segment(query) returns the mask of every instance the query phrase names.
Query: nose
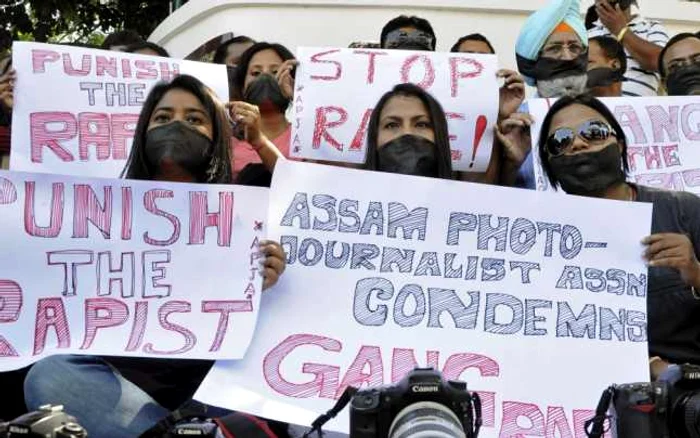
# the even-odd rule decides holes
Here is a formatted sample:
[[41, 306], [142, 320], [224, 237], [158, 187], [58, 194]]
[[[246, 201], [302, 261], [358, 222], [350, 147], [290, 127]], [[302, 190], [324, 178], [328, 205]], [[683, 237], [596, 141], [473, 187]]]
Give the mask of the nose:
[[572, 144], [569, 148], [570, 152], [574, 153], [587, 150], [590, 146], [580, 135], [576, 135]]
[[560, 59], [563, 60], [572, 60], [576, 59], [578, 55], [573, 52], [569, 46], [563, 46], [562, 49]]

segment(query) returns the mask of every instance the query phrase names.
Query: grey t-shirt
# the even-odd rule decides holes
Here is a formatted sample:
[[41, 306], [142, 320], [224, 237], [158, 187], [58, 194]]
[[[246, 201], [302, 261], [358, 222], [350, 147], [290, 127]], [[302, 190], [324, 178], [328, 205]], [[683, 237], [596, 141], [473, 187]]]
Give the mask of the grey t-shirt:
[[[647, 306], [649, 350], [651, 356], [658, 356], [673, 363], [692, 363], [700, 365], [700, 301], [693, 297], [690, 287], [686, 285], [678, 271], [670, 268], [658, 268], [650, 267], [648, 273], [648, 289]], [[637, 202], [649, 202], [653, 204], [652, 233], [679, 233], [688, 235], [694, 247], [696, 256], [700, 259], [700, 198], [688, 192], [675, 192], [655, 189], [643, 186], [637, 186]]]

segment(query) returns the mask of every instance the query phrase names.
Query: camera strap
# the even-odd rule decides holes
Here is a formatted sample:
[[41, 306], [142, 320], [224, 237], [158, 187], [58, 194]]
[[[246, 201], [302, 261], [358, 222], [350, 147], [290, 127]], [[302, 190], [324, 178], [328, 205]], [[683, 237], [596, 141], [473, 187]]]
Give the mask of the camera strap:
[[469, 418], [469, 426], [473, 429], [467, 432], [469, 432], [467, 436], [469, 438], [477, 438], [479, 434], [483, 421], [482, 416], [482, 406], [480, 397], [478, 393], [476, 392], [471, 394], [472, 398], [470, 409], [470, 416], [473, 409], [473, 418]]
[[615, 384], [605, 390], [602, 394], [596, 409], [595, 416], [591, 419], [586, 421], [584, 424], [586, 435], [590, 438], [599, 438], [603, 436], [606, 431], [605, 428], [605, 422], [611, 418], [607, 413], [616, 390]]
[[319, 437], [323, 437], [322, 426], [335, 417], [344, 409], [358, 390], [359, 389], [349, 386], [348, 386], [339, 398], [333, 407], [325, 413], [321, 415], [315, 420], [313, 422], [309, 431], [304, 434], [302, 438], [309, 438], [313, 432], [317, 432]]

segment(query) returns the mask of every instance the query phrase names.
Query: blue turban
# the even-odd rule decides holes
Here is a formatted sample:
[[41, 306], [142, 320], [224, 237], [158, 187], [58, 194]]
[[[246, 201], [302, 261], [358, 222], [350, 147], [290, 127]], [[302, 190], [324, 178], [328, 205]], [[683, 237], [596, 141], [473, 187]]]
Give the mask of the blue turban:
[[527, 68], [523, 68], [523, 64], [536, 62], [547, 39], [561, 23], [567, 23], [574, 31], [586, 48], [588, 44], [587, 33], [584, 23], [580, 13], [580, 0], [552, 0], [548, 5], [529, 16], [520, 32], [516, 45], [516, 55], [520, 72], [524, 77], [526, 82], [531, 86], [535, 85], [536, 79], [527, 74]]

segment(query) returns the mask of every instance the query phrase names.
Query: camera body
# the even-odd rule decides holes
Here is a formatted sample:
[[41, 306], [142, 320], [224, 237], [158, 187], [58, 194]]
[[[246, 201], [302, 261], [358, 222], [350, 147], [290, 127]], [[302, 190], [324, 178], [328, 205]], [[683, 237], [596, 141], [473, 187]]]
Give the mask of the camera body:
[[217, 434], [219, 429], [218, 425], [210, 419], [191, 419], [185, 422], [176, 424], [164, 438], [182, 436], [195, 436], [214, 437], [221, 436]]
[[681, 365], [678, 370], [677, 376], [669, 381], [661, 381], [649, 383], [637, 383], [618, 385], [615, 389], [613, 400], [615, 423], [618, 438], [657, 438], [661, 437], [678, 438], [700, 437], [700, 367], [692, 365]]
[[84, 438], [88, 436], [86, 430], [78, 424], [76, 418], [65, 413], [62, 406], [43, 405], [36, 411], [23, 415], [12, 421], [0, 425], [0, 437], [15, 438], [19, 437], [64, 438]]
[[480, 412], [480, 402], [477, 395], [473, 396], [469, 393], [465, 382], [444, 380], [439, 372], [431, 368], [416, 368], [395, 385], [360, 390], [352, 397], [350, 409], [350, 438], [366, 438], [387, 437], [400, 434], [402, 429], [410, 429], [422, 421], [424, 425], [431, 422], [439, 428], [448, 428], [454, 430], [454, 436], [476, 437], [481, 423]]

